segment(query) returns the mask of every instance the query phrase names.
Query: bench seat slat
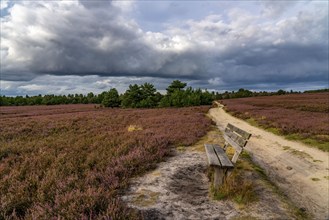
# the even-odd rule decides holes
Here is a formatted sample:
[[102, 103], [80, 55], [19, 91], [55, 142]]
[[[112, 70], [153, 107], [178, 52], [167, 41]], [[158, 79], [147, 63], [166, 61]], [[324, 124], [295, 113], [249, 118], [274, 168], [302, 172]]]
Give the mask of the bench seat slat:
[[225, 152], [221, 147], [217, 145], [213, 145], [213, 147], [218, 157], [218, 159], [219, 159], [222, 166], [222, 168], [234, 168], [234, 166], [230, 160], [227, 156]]
[[205, 147], [208, 160], [209, 164], [209, 165], [220, 166], [222, 165], [220, 164], [217, 156], [213, 148], [213, 145], [209, 144], [205, 144]]

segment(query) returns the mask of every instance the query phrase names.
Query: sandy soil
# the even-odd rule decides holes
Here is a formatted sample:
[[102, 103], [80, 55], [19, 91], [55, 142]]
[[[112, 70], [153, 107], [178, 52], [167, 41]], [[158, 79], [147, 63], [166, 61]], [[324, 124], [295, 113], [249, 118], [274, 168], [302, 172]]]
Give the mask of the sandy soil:
[[254, 161], [266, 170], [267, 174], [270, 178], [298, 207], [303, 208], [313, 214], [316, 219], [329, 219], [329, 154], [307, 146], [301, 143], [286, 140], [282, 137], [273, 134], [256, 127], [250, 125], [244, 121], [236, 118], [226, 113], [221, 107], [210, 109], [209, 113], [218, 126], [220, 130], [224, 130], [228, 122], [251, 133], [252, 136], [245, 149], [250, 152]]
[[290, 206], [281, 197], [276, 194], [271, 186], [255, 172], [246, 171], [246, 177], [254, 182], [255, 189], [258, 196], [258, 200], [252, 203], [242, 207], [233, 202], [228, 200], [220, 201], [216, 201], [210, 198], [209, 193], [210, 185], [209, 180], [206, 174], [208, 166], [203, 144], [206, 143], [220, 143], [224, 141], [221, 134], [216, 128], [194, 146], [186, 148], [180, 148], [175, 150], [175, 155], [166, 161], [159, 164], [155, 170], [133, 180], [129, 189], [121, 198], [128, 203], [128, 205], [141, 211], [145, 219], [247, 219], [294, 219]]

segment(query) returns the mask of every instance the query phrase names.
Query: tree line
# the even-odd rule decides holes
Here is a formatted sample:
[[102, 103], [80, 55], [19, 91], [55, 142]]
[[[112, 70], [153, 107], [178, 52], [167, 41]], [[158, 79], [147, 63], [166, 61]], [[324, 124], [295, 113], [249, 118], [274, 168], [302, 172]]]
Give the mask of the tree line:
[[129, 86], [125, 93], [121, 94], [118, 93], [117, 89], [113, 88], [96, 95], [91, 92], [86, 95], [80, 94], [57, 95], [51, 94], [53, 95], [21, 96], [12, 97], [6, 96], [0, 96], [0, 106], [13, 106], [36, 105], [47, 105], [70, 104], [100, 104], [105, 107], [141, 108], [170, 107], [179, 107], [190, 106], [207, 105], [211, 104], [213, 100], [215, 100], [219, 93], [204, 91], [200, 89], [193, 89], [191, 86], [186, 88], [187, 84], [178, 80], [174, 80], [166, 89], [167, 93], [164, 95], [157, 91], [153, 84], [149, 83], [145, 83], [141, 85], [134, 84]]
[[[113, 88], [108, 91], [105, 91], [99, 94], [95, 94], [91, 92], [86, 95], [81, 94], [53, 95], [21, 96], [12, 97], [6, 96], [0, 96], [0, 106], [13, 106], [36, 105], [47, 105], [70, 104], [100, 104], [105, 107], [141, 108], [170, 107], [181, 107], [188, 106], [209, 105], [214, 100], [249, 97], [262, 96], [282, 95], [287, 94], [301, 93], [302, 92], [286, 91], [281, 89], [275, 92], [269, 92], [265, 91], [255, 92], [242, 88], [237, 91], [225, 91], [224, 93], [204, 91], [200, 89], [194, 89], [191, 87], [186, 87], [187, 84], [178, 80], [174, 80], [166, 89], [166, 94], [162, 94], [156, 90], [153, 84], [149, 83], [145, 83], [141, 85], [133, 84], [122, 94], [118, 93], [117, 89]], [[312, 92], [324, 92], [329, 90], [324, 88], [323, 90], [309, 91], [305, 91], [305, 93]]]

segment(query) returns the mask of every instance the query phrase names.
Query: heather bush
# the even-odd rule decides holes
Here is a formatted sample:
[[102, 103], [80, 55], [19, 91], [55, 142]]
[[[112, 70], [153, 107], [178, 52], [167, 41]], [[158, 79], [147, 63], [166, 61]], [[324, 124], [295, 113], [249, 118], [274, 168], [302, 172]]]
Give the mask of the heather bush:
[[281, 134], [291, 136], [297, 137], [305, 142], [311, 140], [313, 144], [323, 150], [329, 151], [329, 119], [328, 115], [329, 111], [329, 92], [323, 93], [295, 94], [266, 97], [256, 97], [239, 99], [221, 100], [227, 110], [234, 115], [243, 119], [250, 119], [255, 120], [257, 124], [265, 128], [276, 128]]
[[[0, 219], [7, 218], [17, 218], [50, 219], [54, 218], [75, 219], [137, 219], [141, 216], [135, 211], [129, 208], [119, 199], [118, 193], [128, 186], [130, 178], [141, 174], [147, 170], [154, 168], [156, 163], [162, 160], [171, 153], [171, 146], [178, 145], [190, 145], [206, 133], [211, 122], [204, 115], [208, 107], [183, 108], [179, 109], [95, 109], [93, 105], [82, 106], [79, 110], [75, 105], [60, 106], [17, 107], [1, 107], [0, 130]], [[128, 128], [131, 124], [144, 128], [128, 132]]]

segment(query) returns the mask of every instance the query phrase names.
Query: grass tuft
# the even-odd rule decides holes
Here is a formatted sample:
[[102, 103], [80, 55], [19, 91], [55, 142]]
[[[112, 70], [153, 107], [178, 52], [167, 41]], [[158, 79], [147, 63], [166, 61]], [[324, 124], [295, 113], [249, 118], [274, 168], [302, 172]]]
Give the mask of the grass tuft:
[[[257, 200], [257, 196], [254, 189], [254, 185], [253, 181], [246, 176], [246, 172], [250, 171], [253, 169], [251, 164], [246, 160], [238, 160], [236, 167], [226, 179], [224, 183], [217, 189], [215, 189], [212, 184], [211, 191], [214, 199], [219, 200], [226, 199], [230, 199], [238, 204], [243, 206], [253, 202]], [[243, 158], [250, 158], [250, 156], [246, 151], [240, 155], [242, 159]], [[213, 172], [209, 173], [208, 171], [208, 175], [213, 181]], [[231, 152], [229, 155], [233, 153]]]
[[145, 207], [150, 206], [156, 204], [157, 201], [159, 197], [160, 193], [158, 192], [154, 192], [150, 190], [143, 189], [139, 191], [137, 191], [135, 196], [132, 202], [133, 204], [141, 207]]
[[140, 126], [136, 125], [129, 125], [128, 130], [127, 128], [128, 132], [141, 131], [144, 129]]

